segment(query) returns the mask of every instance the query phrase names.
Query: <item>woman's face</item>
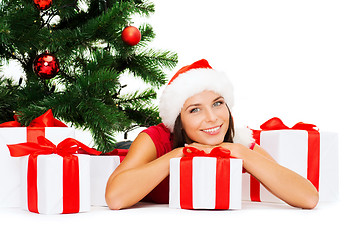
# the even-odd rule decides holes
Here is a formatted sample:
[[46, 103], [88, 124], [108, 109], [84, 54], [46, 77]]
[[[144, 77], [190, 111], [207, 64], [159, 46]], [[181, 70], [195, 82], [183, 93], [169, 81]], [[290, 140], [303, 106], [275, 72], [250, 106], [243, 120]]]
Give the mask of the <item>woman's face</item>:
[[206, 90], [191, 97], [187, 99], [181, 110], [181, 116], [182, 126], [185, 131], [187, 135], [193, 142], [197, 142], [202, 144], [211, 145], [216, 145], [222, 143], [229, 126], [229, 111], [223, 97], [216, 93], [212, 91], [208, 91]]

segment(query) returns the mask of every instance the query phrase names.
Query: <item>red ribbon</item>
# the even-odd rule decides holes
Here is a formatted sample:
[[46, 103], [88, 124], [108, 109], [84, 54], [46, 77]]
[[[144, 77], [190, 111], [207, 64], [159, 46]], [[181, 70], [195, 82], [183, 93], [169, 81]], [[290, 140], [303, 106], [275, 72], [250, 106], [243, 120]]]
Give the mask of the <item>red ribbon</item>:
[[115, 155], [120, 157], [120, 162], [122, 162], [126, 156], [129, 150], [127, 149], [115, 149], [110, 152], [102, 154], [100, 155]]
[[[51, 109], [45, 112], [45, 113], [38, 117], [33, 120], [32, 121], [29, 125], [29, 127], [68, 127], [64, 123], [54, 118], [53, 114]], [[18, 117], [15, 113], [14, 117], [15, 121], [11, 121], [0, 124], [0, 127], [20, 127], [22, 126], [18, 120]]]
[[78, 157], [73, 154], [80, 148], [91, 154], [97, 155], [101, 153], [101, 152], [95, 150], [72, 138], [68, 138], [64, 140], [56, 146], [50, 141], [44, 137], [40, 136], [37, 143], [30, 142], [17, 144], [7, 145], [10, 151], [11, 157], [19, 157], [29, 155], [27, 177], [28, 210], [32, 212], [38, 213], [37, 175], [37, 156], [40, 155], [57, 154], [63, 157], [63, 213], [75, 213], [79, 212], [79, 168]]
[[[307, 158], [308, 162], [307, 173], [307, 178], [316, 188], [318, 192], [319, 188], [319, 178], [320, 156], [320, 135], [316, 125], [300, 122], [296, 124], [290, 128], [283, 123], [281, 119], [275, 117], [270, 119], [261, 125], [260, 128], [263, 130], [253, 130], [253, 136], [256, 141], [256, 143], [260, 145], [260, 135], [262, 131], [281, 130], [304, 130], [308, 132], [308, 154]], [[251, 194], [251, 201], [260, 201], [260, 183], [255, 177], [251, 176], [250, 190]]]
[[213, 148], [210, 153], [205, 153], [204, 151], [191, 147], [186, 147], [182, 150], [185, 156], [181, 158], [180, 165], [180, 204], [182, 209], [193, 209], [193, 179], [192, 175], [193, 169], [193, 157], [213, 157], [217, 158], [216, 173], [216, 186], [215, 205], [215, 209], [229, 209], [230, 183], [230, 151], [224, 148], [220, 147]]
[[36, 118], [30, 123], [29, 127], [68, 127], [64, 123], [54, 118], [53, 114], [51, 109], [50, 109], [47, 111], [42, 115]]
[[19, 123], [17, 115], [14, 115], [14, 117], [15, 121], [11, 121], [0, 124], [0, 127], [21, 127], [21, 124]]
[[[27, 128], [27, 142], [33, 142], [38, 143], [37, 138], [40, 136], [45, 136], [45, 127], [68, 127], [64, 123], [54, 118], [53, 114], [51, 109], [47, 111], [42, 115], [38, 117], [33, 120], [32, 121]], [[1, 124], [0, 123], [0, 127], [21, 127], [21, 125], [18, 120], [18, 116], [14, 114], [14, 117], [15, 121], [6, 122]]]

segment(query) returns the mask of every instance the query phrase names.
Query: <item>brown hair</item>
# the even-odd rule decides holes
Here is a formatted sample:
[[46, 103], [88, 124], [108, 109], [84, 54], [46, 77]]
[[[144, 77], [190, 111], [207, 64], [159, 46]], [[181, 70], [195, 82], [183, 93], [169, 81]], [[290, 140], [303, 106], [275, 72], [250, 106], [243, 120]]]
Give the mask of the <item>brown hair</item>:
[[[182, 126], [181, 115], [179, 114], [175, 121], [175, 123], [173, 133], [173, 148], [184, 147], [184, 144], [193, 142], [187, 135], [185, 131]], [[224, 142], [228, 142], [233, 143], [234, 131], [234, 125], [232, 116], [229, 109], [229, 124], [228, 129], [224, 138]]]

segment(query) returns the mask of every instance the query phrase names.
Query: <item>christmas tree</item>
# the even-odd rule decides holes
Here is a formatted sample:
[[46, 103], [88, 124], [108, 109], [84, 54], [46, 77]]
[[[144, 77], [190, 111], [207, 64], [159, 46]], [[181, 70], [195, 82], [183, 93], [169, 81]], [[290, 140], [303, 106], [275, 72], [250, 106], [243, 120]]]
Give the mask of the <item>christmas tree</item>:
[[[156, 98], [156, 89], [166, 83], [165, 69], [171, 69], [177, 64], [177, 55], [169, 51], [149, 49], [148, 45], [155, 35], [151, 25], [144, 23], [138, 27], [130, 26], [132, 18], [137, 15], [147, 17], [154, 13], [154, 6], [151, 2], [138, 0], [5, 0], [0, 0], [0, 64], [4, 65], [10, 61], [18, 62], [26, 76], [18, 80], [4, 77], [0, 78], [0, 123], [13, 120], [14, 112], [23, 126], [27, 126], [34, 119], [51, 108], [55, 117], [78, 128], [88, 129], [91, 133], [98, 149], [102, 151], [108, 151], [114, 148], [115, 141], [114, 134], [120, 132], [127, 132], [139, 126], [146, 127], [160, 122], [157, 108], [151, 101]], [[121, 75], [129, 73], [142, 80], [148, 85], [148, 89], [123, 94], [126, 84], [119, 81]]]

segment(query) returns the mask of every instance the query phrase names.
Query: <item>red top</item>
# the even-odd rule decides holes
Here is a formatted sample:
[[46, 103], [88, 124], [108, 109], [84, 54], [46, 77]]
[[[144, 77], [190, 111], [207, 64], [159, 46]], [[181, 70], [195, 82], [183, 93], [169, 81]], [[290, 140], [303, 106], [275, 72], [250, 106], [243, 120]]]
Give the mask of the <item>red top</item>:
[[[169, 130], [162, 122], [160, 125], [152, 126], [143, 131], [148, 134], [151, 138], [156, 148], [157, 158], [158, 158], [167, 153], [171, 151], [173, 147], [172, 135]], [[142, 200], [145, 201], [165, 204], [169, 203], [169, 177], [167, 177]]]

